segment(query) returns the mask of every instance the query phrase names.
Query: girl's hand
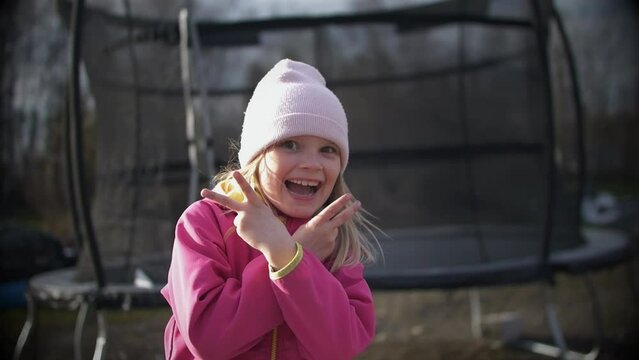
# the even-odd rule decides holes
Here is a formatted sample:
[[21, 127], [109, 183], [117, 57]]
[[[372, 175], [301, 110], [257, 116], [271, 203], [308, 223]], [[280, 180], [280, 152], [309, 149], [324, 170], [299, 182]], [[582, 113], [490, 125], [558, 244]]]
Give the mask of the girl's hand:
[[278, 220], [271, 210], [257, 194], [246, 180], [239, 172], [235, 171], [233, 177], [244, 194], [246, 201], [238, 202], [224, 195], [204, 188], [201, 192], [201, 196], [212, 200], [221, 205], [237, 212], [234, 222], [238, 234], [247, 244], [263, 253], [271, 266], [276, 269], [281, 269], [295, 256], [296, 247], [293, 239], [282, 222]]
[[301, 244], [304, 248], [313, 252], [322, 261], [331, 255], [336, 246], [336, 240], [338, 233], [338, 228], [352, 218], [361, 207], [361, 202], [357, 201], [352, 202], [352, 195], [348, 194], [344, 194], [328, 206], [315, 216], [308, 222], [300, 227], [293, 236], [293, 239]]

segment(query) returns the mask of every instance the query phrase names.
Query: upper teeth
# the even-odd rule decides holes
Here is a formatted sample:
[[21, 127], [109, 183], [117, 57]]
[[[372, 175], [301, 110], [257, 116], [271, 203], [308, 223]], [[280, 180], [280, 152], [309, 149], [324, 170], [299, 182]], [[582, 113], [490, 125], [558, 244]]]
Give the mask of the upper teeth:
[[319, 184], [319, 182], [315, 181], [297, 180], [289, 180], [290, 182], [305, 186], [318, 186]]

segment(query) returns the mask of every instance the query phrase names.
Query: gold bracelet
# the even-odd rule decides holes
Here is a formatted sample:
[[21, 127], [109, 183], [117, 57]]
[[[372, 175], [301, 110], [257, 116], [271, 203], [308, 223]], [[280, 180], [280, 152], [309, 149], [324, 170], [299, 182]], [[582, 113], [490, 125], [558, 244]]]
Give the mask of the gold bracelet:
[[287, 275], [295, 269], [301, 261], [303, 257], [303, 248], [300, 244], [296, 242], [296, 251], [295, 255], [290, 262], [281, 269], [276, 271], [269, 264], [269, 273], [271, 280], [277, 280], [282, 278]]

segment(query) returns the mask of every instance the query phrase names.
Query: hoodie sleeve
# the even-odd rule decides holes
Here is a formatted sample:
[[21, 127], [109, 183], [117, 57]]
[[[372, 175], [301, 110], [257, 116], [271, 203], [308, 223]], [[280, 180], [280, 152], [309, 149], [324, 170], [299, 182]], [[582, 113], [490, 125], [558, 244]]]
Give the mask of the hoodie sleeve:
[[283, 277], [272, 282], [275, 295], [285, 320], [300, 342], [300, 351], [307, 359], [351, 359], [369, 345], [375, 335], [375, 315], [371, 292], [363, 277], [363, 265], [345, 266], [331, 274], [322, 263], [312, 253], [305, 251], [302, 259], [295, 269]]
[[213, 205], [200, 201], [188, 208], [178, 221], [176, 228], [172, 260], [168, 281], [163, 293], [169, 302], [179, 331], [191, 353], [197, 358], [212, 359], [228, 359], [248, 350], [253, 346], [267, 333], [282, 322], [283, 318], [272, 289], [268, 271], [268, 264], [263, 255], [250, 261], [243, 271], [240, 278], [233, 278], [223, 238]]

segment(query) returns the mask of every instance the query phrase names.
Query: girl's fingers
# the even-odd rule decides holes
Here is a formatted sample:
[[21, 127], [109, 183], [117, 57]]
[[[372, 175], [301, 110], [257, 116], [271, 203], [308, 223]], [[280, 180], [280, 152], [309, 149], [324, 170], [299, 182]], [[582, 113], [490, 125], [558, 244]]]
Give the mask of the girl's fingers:
[[352, 198], [352, 194], [344, 194], [334, 201], [315, 216], [316, 220], [322, 222], [327, 222], [331, 220], [335, 216], [345, 207]]
[[246, 179], [244, 178], [242, 174], [235, 170], [232, 175], [240, 187], [246, 198], [248, 202], [255, 204], [261, 202], [260, 198], [255, 192]]
[[338, 227], [342, 225], [352, 218], [361, 207], [361, 201], [356, 201], [351, 203], [338, 214], [331, 219], [330, 222], [333, 226]]
[[203, 198], [207, 198], [225, 207], [235, 211], [239, 211], [243, 209], [242, 204], [226, 196], [213, 191], [208, 189], [202, 189], [200, 194]]

